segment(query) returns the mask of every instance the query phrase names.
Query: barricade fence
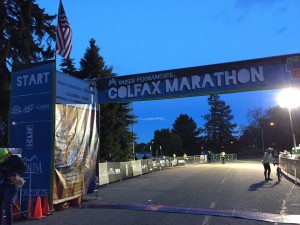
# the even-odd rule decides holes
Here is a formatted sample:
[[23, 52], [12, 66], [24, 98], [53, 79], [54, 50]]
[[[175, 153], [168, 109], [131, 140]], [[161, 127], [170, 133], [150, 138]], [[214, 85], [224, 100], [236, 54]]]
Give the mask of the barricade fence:
[[287, 158], [282, 156], [280, 156], [279, 161], [281, 165], [281, 167], [286, 174], [287, 175], [292, 177], [295, 181], [295, 183], [297, 183], [297, 179], [300, 179], [300, 160], [298, 159]]
[[[237, 154], [225, 154], [225, 160], [229, 161], [230, 160], [237, 160]], [[211, 161], [221, 161], [221, 155], [219, 154], [211, 154]]]
[[[141, 159], [133, 161], [123, 162], [111, 162], [99, 163], [99, 186], [111, 183], [117, 181], [122, 181], [122, 180], [156, 171], [159, 171], [168, 168], [176, 166], [184, 166], [190, 164], [202, 164], [207, 163], [207, 155], [196, 155], [192, 156], [185, 157], [170, 157], [147, 159]], [[225, 156], [225, 160], [237, 160], [236, 154], [228, 154]], [[212, 161], [220, 161], [220, 155], [216, 154], [212, 154]]]

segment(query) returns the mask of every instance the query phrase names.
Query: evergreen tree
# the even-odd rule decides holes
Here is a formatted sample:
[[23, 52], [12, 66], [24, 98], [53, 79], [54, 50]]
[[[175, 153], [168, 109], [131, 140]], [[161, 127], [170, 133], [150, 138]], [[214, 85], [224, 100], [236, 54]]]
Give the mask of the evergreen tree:
[[[129, 107], [129, 103], [111, 103], [107, 104], [102, 104], [100, 108], [100, 146], [99, 157], [102, 162], [111, 155], [114, 160], [121, 161], [128, 160], [133, 151], [132, 144], [135, 140], [135, 134], [132, 132], [130, 132], [130, 125], [136, 122], [135, 117], [131, 112], [131, 108]], [[80, 61], [81, 68], [78, 74], [80, 78], [90, 78], [88, 79], [98, 78], [113, 77], [117, 75], [112, 72], [112, 67], [108, 67], [106, 66], [102, 56], [99, 55], [100, 48], [96, 44], [95, 40], [91, 38], [90, 42], [90, 46], [87, 48], [83, 58]]]
[[74, 59], [68, 58], [67, 59], [63, 59], [60, 65], [61, 69], [62, 72], [73, 76], [77, 77], [79, 76], [74, 64]]
[[12, 1], [8, 0], [2, 0], [0, 3], [0, 25], [1, 29], [0, 36], [0, 84], [0, 130], [4, 130], [4, 135], [0, 135], [0, 142], [2, 146], [7, 145], [7, 127], [10, 93], [9, 89], [11, 76], [11, 68], [21, 64], [25, 64], [37, 62], [53, 58], [54, 54], [54, 50], [52, 48], [52, 42], [55, 38], [56, 27], [50, 24], [57, 17], [45, 13], [45, 10], [40, 8], [35, 2], [35, 0], [16, 0]]
[[233, 135], [236, 125], [231, 122], [233, 120], [233, 116], [231, 112], [230, 106], [226, 105], [226, 103], [220, 99], [219, 95], [215, 94], [208, 97], [208, 103], [210, 106], [210, 113], [203, 116], [204, 120], [206, 121], [204, 125], [204, 129], [203, 130], [206, 135], [205, 138], [212, 150], [216, 152], [220, 152], [224, 150], [228, 152], [232, 152], [231, 143], [236, 141]]
[[157, 150], [158, 155], [172, 156], [174, 153], [178, 155], [182, 154], [182, 149], [183, 145], [182, 140], [179, 135], [175, 134], [172, 133], [168, 127], [167, 129], [155, 130], [154, 134], [154, 138], [152, 141], [152, 150], [155, 156]]
[[185, 114], [181, 114], [175, 121], [173, 124], [172, 132], [173, 134], [177, 134], [181, 138], [183, 145], [182, 149], [180, 153], [183, 155], [185, 153], [189, 155], [191, 155], [197, 152], [196, 146], [197, 140], [197, 138], [201, 131], [197, 128], [197, 124], [195, 122], [192, 118]]

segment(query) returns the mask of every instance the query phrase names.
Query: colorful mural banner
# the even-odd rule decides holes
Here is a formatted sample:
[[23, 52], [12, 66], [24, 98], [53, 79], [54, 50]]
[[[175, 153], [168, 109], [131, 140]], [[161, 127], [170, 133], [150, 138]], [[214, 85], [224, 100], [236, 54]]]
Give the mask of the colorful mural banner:
[[108, 78], [99, 79], [97, 83], [99, 103], [122, 102], [157, 99], [170, 98], [176, 98], [189, 96], [193, 96], [239, 92], [268, 89], [276, 89], [300, 84], [300, 54], [292, 54], [287, 55], [256, 59], [211, 65], [169, 70]]
[[51, 179], [52, 175], [51, 166], [53, 139], [52, 130], [54, 110], [53, 105], [53, 90], [55, 78], [55, 64], [53, 60], [47, 62], [32, 64], [20, 67], [13, 70], [11, 88], [12, 86], [11, 98], [9, 140], [10, 148], [22, 148], [22, 157], [29, 170], [24, 176], [26, 182], [21, 191], [22, 201], [22, 207], [27, 207], [30, 196], [34, 201], [37, 196], [45, 197], [51, 194]]
[[99, 144], [99, 136], [97, 130], [97, 122], [96, 117], [97, 111], [92, 109], [92, 105], [85, 104], [83, 105], [69, 106], [71, 105], [56, 104], [55, 132], [54, 164], [55, 169], [53, 195], [53, 203], [55, 204], [79, 197], [83, 194], [87, 193], [90, 184], [95, 175], [96, 170], [97, 156]]
[[99, 134], [97, 126], [97, 91], [92, 82], [87, 82], [63, 73], [57, 71], [56, 84], [56, 96], [55, 131], [54, 164], [55, 173], [54, 177], [53, 200], [54, 204], [73, 199], [83, 194], [87, 193], [89, 186], [95, 175], [97, 164], [97, 156], [99, 144]]

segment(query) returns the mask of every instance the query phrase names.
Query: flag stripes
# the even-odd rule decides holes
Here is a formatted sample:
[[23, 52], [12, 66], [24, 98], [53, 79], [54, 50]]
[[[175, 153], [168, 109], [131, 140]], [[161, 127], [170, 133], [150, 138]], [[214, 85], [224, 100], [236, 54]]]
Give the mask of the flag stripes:
[[56, 39], [56, 53], [60, 55], [64, 58], [66, 59], [69, 58], [72, 47], [72, 31], [67, 17], [63, 6], [61, 0], [60, 1], [60, 2], [58, 14], [58, 21]]

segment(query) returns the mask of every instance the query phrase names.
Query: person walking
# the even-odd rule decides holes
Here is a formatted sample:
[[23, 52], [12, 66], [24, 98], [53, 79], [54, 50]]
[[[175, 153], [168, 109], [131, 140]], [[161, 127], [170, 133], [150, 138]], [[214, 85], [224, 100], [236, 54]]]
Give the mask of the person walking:
[[207, 156], [208, 163], [211, 163], [211, 152], [209, 150]]
[[225, 156], [226, 154], [223, 150], [220, 154], [220, 157], [222, 164], [225, 164]]
[[264, 173], [265, 181], [273, 180], [274, 179], [270, 178], [271, 170], [270, 163], [274, 162], [273, 161], [272, 155], [271, 154], [272, 148], [267, 148], [265, 151], [262, 161], [262, 163], [264, 167]]
[[6, 217], [6, 221], [7, 225], [13, 225], [13, 218], [12, 209], [14, 201], [17, 196], [19, 189], [26, 182], [19, 175], [27, 170], [26, 166], [20, 157], [16, 155], [12, 155], [7, 149], [3, 148], [0, 151], [0, 225], [4, 224], [3, 223], [3, 210], [5, 210]]

